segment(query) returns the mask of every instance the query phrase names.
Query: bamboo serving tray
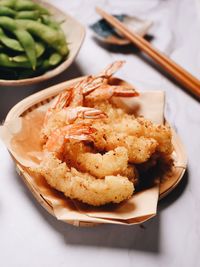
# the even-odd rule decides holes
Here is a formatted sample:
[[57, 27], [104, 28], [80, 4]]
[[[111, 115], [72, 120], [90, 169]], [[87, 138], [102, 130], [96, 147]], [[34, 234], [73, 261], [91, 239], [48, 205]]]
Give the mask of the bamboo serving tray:
[[82, 25], [75, 19], [68, 14], [63, 12], [47, 2], [48, 1], [38, 0], [32, 0], [35, 2], [40, 4], [48, 9], [56, 21], [62, 21], [64, 22], [60, 25], [67, 39], [67, 41], [69, 49], [69, 54], [63, 63], [62, 63], [55, 68], [46, 72], [46, 73], [42, 74], [42, 75], [31, 78], [16, 80], [6, 80], [0, 79], [0, 85], [3, 86], [14, 86], [29, 85], [44, 81], [52, 78], [61, 73], [65, 70], [72, 64], [78, 53], [80, 49], [84, 39], [85, 35], [85, 29], [83, 25]]
[[[66, 82], [61, 83], [46, 89], [30, 96], [26, 98], [17, 104], [11, 109], [6, 118], [5, 123], [24, 115], [32, 111], [39, 106], [43, 105], [49, 102], [53, 97], [66, 88], [70, 86], [83, 78], [84, 77], [80, 77]], [[174, 149], [176, 153], [176, 157], [178, 161], [182, 162], [182, 164], [172, 176], [171, 176], [160, 184], [160, 192], [159, 199], [163, 198], [173, 190], [180, 182], [182, 178], [186, 168], [187, 160], [186, 153], [182, 143], [180, 139], [174, 131], [173, 134], [173, 139]], [[22, 178], [25, 183], [39, 203], [52, 215], [55, 216], [51, 204], [43, 198], [43, 197], [31, 183], [29, 183], [30, 178], [29, 174], [26, 170], [26, 168], [20, 165], [12, 155], [15, 162], [17, 171]], [[77, 221], [68, 221], [66, 222], [78, 226], [91, 226], [96, 225], [96, 223]]]

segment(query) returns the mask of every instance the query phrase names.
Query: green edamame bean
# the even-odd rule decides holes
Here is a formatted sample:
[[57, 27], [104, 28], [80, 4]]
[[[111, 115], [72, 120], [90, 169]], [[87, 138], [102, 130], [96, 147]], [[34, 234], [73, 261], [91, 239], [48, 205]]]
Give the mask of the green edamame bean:
[[53, 43], [57, 41], [58, 41], [58, 37], [57, 32], [53, 29], [37, 21], [28, 20], [16, 19], [16, 25], [21, 28], [23, 28], [27, 30], [32, 34], [36, 36], [41, 37], [42, 40], [43, 38], [45, 42], [49, 44]]
[[18, 28], [22, 28], [27, 30], [32, 34], [38, 37], [59, 52], [62, 56], [66, 56], [67, 55], [69, 51], [66, 42], [65, 36], [62, 30], [58, 30], [52, 29], [52, 28], [37, 21], [22, 19], [17, 19], [15, 20], [11, 18], [5, 17], [0, 17], [0, 26], [8, 30], [13, 32]]
[[30, 63], [29, 62], [25, 63], [24, 62], [22, 63], [13, 62], [13, 60], [9, 58], [9, 56], [8, 55], [4, 53], [0, 53], [0, 65], [1, 67], [14, 68], [28, 68], [30, 69], [32, 67]]
[[45, 59], [42, 63], [39, 70], [42, 72], [44, 72], [48, 70], [52, 67], [49, 63], [49, 59]]
[[46, 15], [50, 15], [49, 11], [45, 8], [37, 4], [36, 5], [37, 9], [39, 10], [41, 15], [44, 15], [42, 14]]
[[19, 29], [14, 32], [18, 39], [24, 49], [27, 56], [30, 62], [33, 69], [35, 70], [37, 61], [36, 54], [35, 42], [33, 38], [29, 32], [25, 30], [21, 29]]
[[[57, 22], [50, 18], [47, 10], [31, 0], [0, 0], [0, 77], [4, 76], [12, 79], [33, 77], [33, 76], [42, 74], [42, 73], [57, 66], [68, 53], [68, 49], [65, 35]], [[40, 40], [39, 42], [34, 42], [36, 41], [33, 39]], [[11, 36], [15, 35], [16, 39]]]
[[15, 11], [8, 7], [4, 6], [0, 6], [0, 16], [5, 16], [14, 17], [16, 13]]
[[13, 8], [15, 4], [16, 0], [3, 0], [1, 1], [0, 2], [0, 6], [3, 6]]
[[25, 55], [27, 54], [22, 54], [20, 55], [15, 56], [9, 59], [12, 61], [15, 62], [29, 62], [29, 60], [27, 56]]
[[61, 28], [60, 27], [59, 23], [53, 20], [48, 16], [46, 15], [42, 15], [42, 17], [41, 18], [43, 23], [48, 26], [52, 28], [57, 30]]
[[45, 8], [39, 5], [38, 4], [28, 0], [18, 0], [15, 4], [15, 10], [20, 11], [36, 10], [39, 10], [41, 14], [49, 14], [48, 10]]
[[58, 53], [56, 53], [56, 52], [52, 54], [49, 59], [49, 63], [51, 66], [55, 66], [59, 64], [62, 60], [62, 56]]
[[38, 58], [43, 55], [43, 54], [45, 51], [45, 45], [41, 42], [36, 42], [36, 57]]
[[[45, 46], [41, 43], [37, 42], [36, 45], [36, 57], [39, 58], [43, 54], [45, 50]], [[20, 55], [15, 56], [11, 59], [15, 62], [28, 62], [29, 60], [27, 56], [25, 55], [27, 54], [22, 54]]]
[[[64, 34], [60, 31], [58, 31], [49, 27], [49, 26], [43, 24], [37, 21], [27, 20], [23, 20], [17, 19], [16, 21], [16, 25], [21, 28], [23, 28], [27, 30], [32, 34], [38, 37], [48, 44], [56, 50], [62, 55], [64, 56], [68, 54], [68, 48], [66, 42], [66, 40]], [[1, 27], [1, 23], [0, 21], [0, 25]]]
[[62, 56], [59, 54], [55, 52], [56, 53], [54, 53], [48, 58], [43, 60], [42, 64], [41, 65], [38, 70], [39, 71], [44, 72], [55, 67], [57, 65], [62, 61]]
[[[6, 54], [4, 53], [0, 53], [0, 67], [10, 68], [14, 68], [19, 69], [19, 68], [23, 69], [27, 69], [31, 70], [32, 68], [31, 64], [29, 63], [31, 62], [14, 62], [12, 57], [10, 57]], [[40, 68], [43, 62], [42, 58], [37, 61], [37, 65], [38, 69]]]
[[36, 8], [36, 4], [34, 2], [27, 0], [17, 0], [15, 4], [15, 10], [19, 11], [30, 10], [35, 10]]
[[0, 27], [1, 27], [9, 31], [13, 31], [16, 30], [16, 23], [14, 19], [7, 17], [4, 16], [0, 17]]
[[58, 46], [57, 44], [57, 49], [56, 49], [60, 54], [64, 56], [68, 55], [69, 51], [68, 46], [67, 44], [65, 35], [63, 31], [62, 30], [62, 29], [58, 30], [57, 30], [60, 37], [60, 40]]
[[16, 14], [15, 18], [20, 19], [26, 19], [37, 20], [39, 18], [40, 14], [38, 10], [33, 10], [35, 11], [21, 11], [17, 13]]
[[7, 47], [13, 50], [18, 51], [24, 51], [24, 50], [20, 43], [16, 40], [12, 38], [7, 37], [2, 29], [0, 27], [0, 42]]

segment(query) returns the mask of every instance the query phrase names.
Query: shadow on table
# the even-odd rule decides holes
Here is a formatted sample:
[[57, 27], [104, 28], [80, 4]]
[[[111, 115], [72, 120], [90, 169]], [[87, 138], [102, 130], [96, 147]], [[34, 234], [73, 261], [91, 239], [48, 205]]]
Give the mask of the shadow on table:
[[170, 205], [173, 205], [174, 201], [181, 197], [188, 182], [188, 172], [185, 173], [181, 182], [173, 192], [160, 202], [159, 207], [159, 212], [157, 216], [146, 222], [140, 225], [129, 226], [113, 225], [101, 225], [93, 227], [76, 227], [57, 220], [46, 211], [34, 198], [31, 193], [28, 189], [24, 184], [22, 180], [15, 172], [13, 167], [13, 178], [30, 201], [30, 202], [36, 209], [40, 214], [44, 221], [50, 225], [54, 231], [58, 232], [65, 243], [74, 246], [80, 246], [103, 247], [121, 249], [126, 249], [142, 251], [149, 253], [153, 253], [157, 254], [162, 253], [162, 249], [160, 241], [162, 237], [160, 233], [160, 227], [162, 226], [161, 215], [161, 211]]
[[[136, 46], [132, 44], [122, 45], [115, 45], [107, 43], [104, 42], [94, 36], [93, 38], [92, 38], [95, 43], [102, 48], [108, 51], [109, 52], [115, 53], [119, 53], [127, 55], [132, 54], [138, 54], [140, 53], [140, 49], [136, 47]], [[146, 35], [145, 38], [148, 41], [150, 41], [154, 39], [155, 38], [151, 35]]]
[[0, 122], [4, 120], [9, 110], [17, 103], [28, 96], [37, 92], [41, 90], [49, 87], [61, 82], [75, 78], [83, 75], [83, 73], [79, 66], [78, 66], [76, 62], [75, 62], [65, 71], [59, 75], [47, 81], [45, 81], [41, 83], [37, 83], [33, 85], [25, 86], [11, 87], [7, 87], [1, 86], [0, 89]]
[[160, 218], [161, 217], [157, 216], [149, 221], [144, 223], [141, 225], [130, 226], [112, 225], [101, 225], [93, 227], [76, 227], [65, 223], [56, 219], [52, 216], [35, 200], [31, 193], [28, 189], [24, 184], [21, 178], [15, 173], [15, 169], [13, 167], [13, 178], [19, 188], [27, 197], [34, 209], [38, 211], [45, 223], [51, 226], [52, 230], [58, 232], [65, 243], [72, 246], [81, 246], [102, 247], [124, 249], [136, 250], [141, 251], [145, 251], [151, 253], [160, 253]]
[[38, 203], [24, 184], [22, 180], [16, 173], [13, 167], [13, 177], [14, 181], [21, 190], [27, 197], [31, 204], [40, 214], [43, 221], [55, 231], [60, 234], [60, 236], [66, 244], [76, 247], [77, 246], [104, 247], [108, 248], [137, 250], [149, 253], [159, 254], [162, 253], [161, 240], [162, 238], [160, 228], [162, 225], [162, 211], [172, 204], [177, 200], [181, 198], [188, 183], [189, 174], [186, 172], [181, 182], [167, 197], [160, 201], [157, 216], [146, 222], [140, 225], [129, 226], [113, 225], [101, 225], [93, 227], [74, 227], [56, 219], [51, 215]]
[[98, 226], [91, 229], [85, 228], [72, 229], [69, 233], [66, 228], [64, 236], [62, 231], [61, 232], [56, 225], [56, 229], [63, 235], [65, 242], [74, 245], [83, 245], [101, 247], [130, 249], [135, 250], [158, 254], [162, 252], [161, 241], [160, 243], [162, 237], [160, 231], [160, 227], [162, 227], [162, 211], [170, 205], [172, 205], [176, 200], [180, 199], [188, 183], [189, 173], [187, 169], [179, 185], [167, 196], [162, 200], [159, 203], [157, 216], [141, 225], [129, 226], [107, 225]]
[[163, 210], [174, 203], [177, 199], [179, 199], [184, 192], [184, 191], [188, 184], [189, 180], [189, 171], [190, 170], [186, 169], [184, 176], [183, 176], [181, 181], [173, 191], [159, 202], [159, 210]]

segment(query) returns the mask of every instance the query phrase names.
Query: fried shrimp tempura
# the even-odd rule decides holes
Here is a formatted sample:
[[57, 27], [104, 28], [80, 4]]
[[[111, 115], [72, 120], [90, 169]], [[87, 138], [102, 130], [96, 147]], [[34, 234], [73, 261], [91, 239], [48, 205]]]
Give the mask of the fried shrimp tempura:
[[118, 147], [115, 149], [103, 154], [98, 153], [93, 149], [89, 146], [85, 145], [84, 143], [72, 141], [65, 145], [64, 155], [68, 155], [62, 159], [70, 166], [73, 166], [74, 168], [79, 169], [84, 172], [87, 172], [99, 178], [101, 178], [107, 175], [114, 174], [116, 175], [119, 174], [126, 177], [134, 183], [138, 179], [138, 174], [136, 169], [134, 165], [128, 164], [128, 150], [124, 147]]
[[62, 92], [55, 98], [45, 115], [41, 136], [44, 144], [45, 156], [36, 172], [44, 176], [48, 183], [54, 188], [62, 192], [68, 197], [79, 200], [85, 203], [97, 206], [109, 203], [119, 203], [130, 198], [139, 179], [140, 166], [145, 166], [146, 169], [150, 168], [156, 164], [159, 157], [168, 158], [173, 151], [171, 130], [169, 126], [153, 124], [150, 120], [140, 117], [136, 117], [132, 114], [128, 114], [125, 110], [117, 106], [111, 97], [136, 97], [140, 94], [133, 87], [123, 84], [115, 85], [109, 80], [113, 73], [121, 67], [124, 62], [119, 61], [110, 65], [104, 70], [96, 76], [91, 75], [86, 77]]
[[110, 119], [109, 115], [107, 119], [103, 120], [100, 122], [94, 122], [93, 126], [97, 129], [93, 136], [95, 146], [98, 150], [102, 151], [106, 150], [107, 151], [112, 150], [119, 146], [124, 146], [128, 151], [129, 162], [138, 164], [147, 161], [155, 152], [159, 152], [166, 156], [171, 154], [173, 150], [172, 141], [171, 143], [172, 135], [170, 127], [163, 125], [157, 125], [146, 119], [142, 118], [135, 118], [131, 115], [125, 114], [118, 119], [118, 117]]
[[155, 152], [158, 145], [157, 141], [152, 138], [148, 138], [144, 137], [143, 136], [139, 137], [128, 135], [124, 133], [119, 133], [115, 132], [111, 129], [101, 127], [101, 130], [99, 130], [93, 134], [93, 138], [95, 147], [99, 150], [102, 151], [106, 150], [107, 151], [112, 150], [120, 146], [122, 146], [126, 148], [128, 152], [128, 161], [131, 163], [142, 163], [149, 159], [151, 155]]
[[131, 197], [134, 190], [133, 183], [129, 181], [127, 177], [110, 175], [106, 176], [102, 179], [98, 179], [91, 175], [87, 173], [83, 173], [78, 171], [74, 168], [69, 168], [66, 163], [56, 158], [56, 156], [52, 153], [48, 153], [37, 170], [37, 172], [43, 175], [50, 186], [64, 193], [68, 197], [82, 201], [82, 202], [97, 206], [103, 205], [107, 203], [119, 203]]
[[98, 178], [103, 178], [108, 175], [115, 175], [124, 173], [128, 166], [128, 156], [127, 149], [124, 147], [118, 147], [113, 150], [111, 150], [102, 155], [99, 153], [87, 153], [79, 154], [78, 158], [77, 159], [77, 163], [82, 171], [88, 172]]

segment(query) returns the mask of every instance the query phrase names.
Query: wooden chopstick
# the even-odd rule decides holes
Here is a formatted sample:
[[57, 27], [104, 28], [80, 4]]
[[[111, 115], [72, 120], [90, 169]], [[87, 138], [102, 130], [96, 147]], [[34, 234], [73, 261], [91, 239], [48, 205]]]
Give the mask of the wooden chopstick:
[[195, 95], [196, 97], [200, 98], [200, 80], [199, 80], [179, 65], [164, 54], [157, 49], [153, 47], [150, 43], [140, 36], [127, 28], [124, 24], [114, 17], [98, 7], [96, 7], [96, 9], [97, 13], [103, 17], [106, 21], [114, 27], [126, 38], [136, 45], [139, 49], [143, 51], [156, 62], [181, 84], [191, 93]]

